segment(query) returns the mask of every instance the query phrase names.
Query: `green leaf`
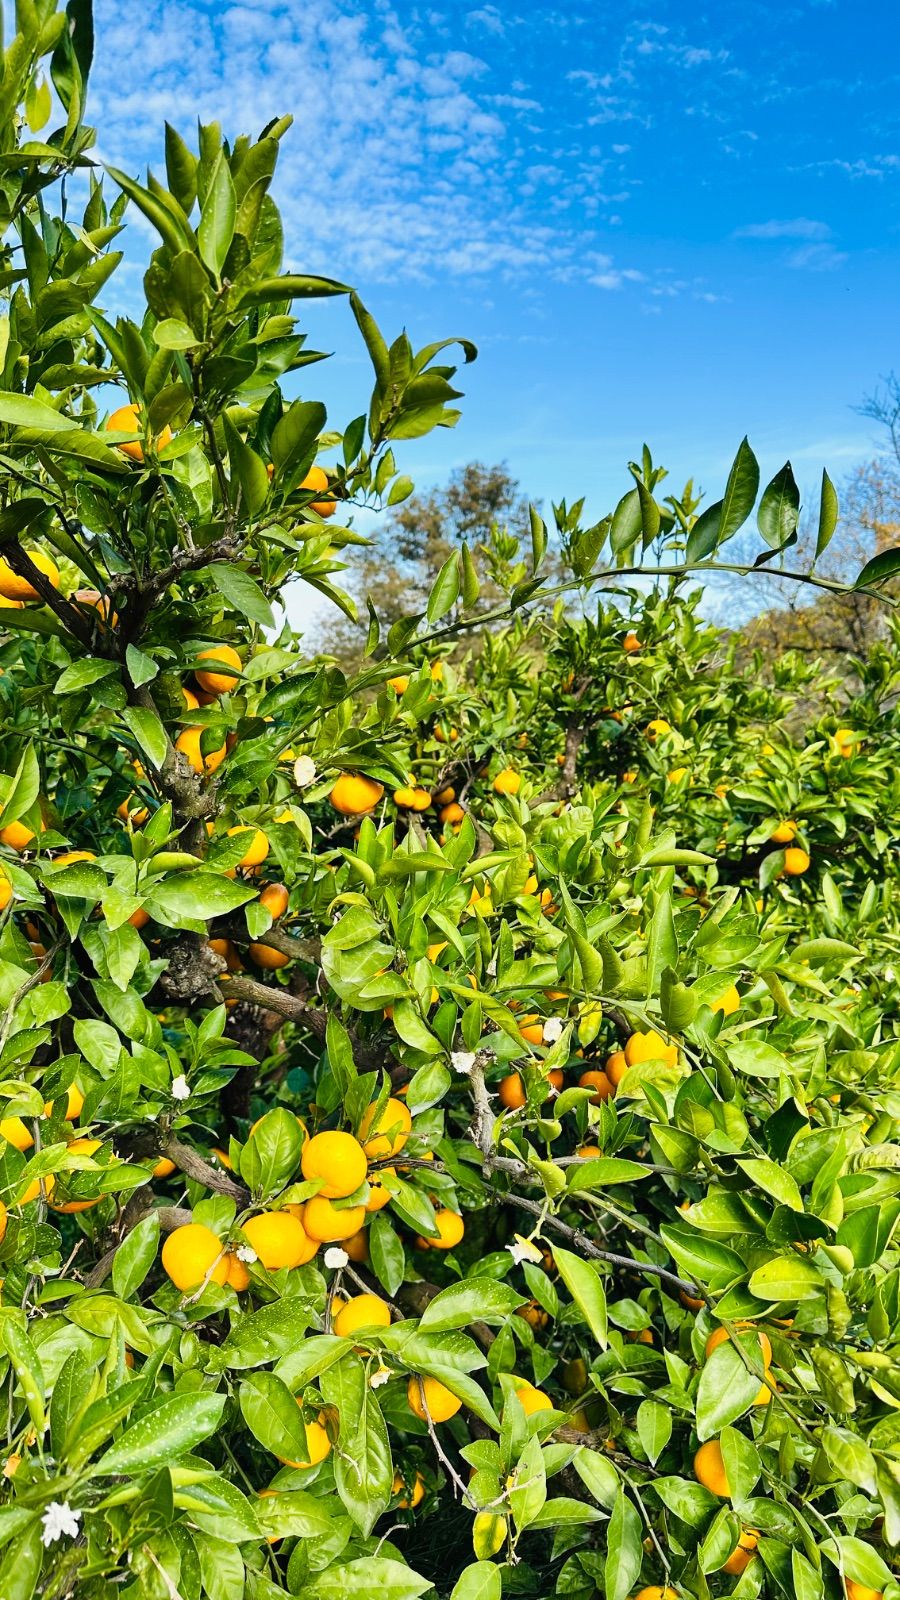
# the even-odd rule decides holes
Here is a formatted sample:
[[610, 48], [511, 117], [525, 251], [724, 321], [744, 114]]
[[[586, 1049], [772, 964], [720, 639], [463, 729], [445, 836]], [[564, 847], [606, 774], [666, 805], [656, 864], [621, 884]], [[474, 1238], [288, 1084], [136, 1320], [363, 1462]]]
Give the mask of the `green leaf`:
[[147, 757], [153, 767], [160, 770], [165, 762], [168, 746], [165, 730], [156, 711], [149, 708], [131, 706], [124, 709], [121, 714], [134, 737], [143, 755]]
[[159, 1215], [154, 1211], [142, 1219], [126, 1236], [117, 1249], [113, 1264], [112, 1278], [115, 1292], [121, 1299], [126, 1300], [141, 1286], [155, 1261], [159, 1245]]
[[534, 1434], [527, 1444], [514, 1470], [512, 1483], [507, 1483], [507, 1491], [510, 1507], [517, 1530], [521, 1531], [537, 1519], [546, 1501], [546, 1470], [539, 1437]]
[[22, 817], [34, 804], [40, 792], [40, 769], [33, 743], [29, 743], [23, 753], [0, 807], [0, 824], [5, 827]]
[[501, 1570], [491, 1561], [476, 1561], [464, 1569], [452, 1591], [450, 1600], [501, 1600], [502, 1594]]
[[222, 563], [211, 563], [207, 570], [217, 588], [233, 608], [251, 620], [265, 627], [274, 627], [274, 619], [271, 607], [258, 583], [251, 575], [240, 568]]
[[420, 1576], [403, 1562], [380, 1556], [367, 1556], [345, 1563], [334, 1564], [315, 1574], [314, 1580], [300, 1591], [299, 1600], [377, 1600], [416, 1600], [433, 1587], [431, 1580]]
[[177, 927], [193, 921], [207, 922], [213, 917], [227, 915], [256, 896], [256, 888], [208, 871], [195, 872], [182, 872], [175, 874], [156, 884], [146, 902], [147, 908], [155, 919], [168, 926]]
[[787, 462], [772, 479], [764, 491], [757, 514], [757, 525], [764, 540], [773, 550], [780, 550], [792, 539], [798, 526], [800, 506], [800, 494], [792, 470], [791, 463]]
[[646, 1400], [638, 1408], [636, 1419], [637, 1432], [643, 1447], [651, 1463], [654, 1464], [668, 1444], [672, 1431], [672, 1414], [669, 1408], [654, 1401]]
[[419, 1321], [419, 1330], [437, 1332], [462, 1327], [476, 1321], [501, 1324], [524, 1302], [522, 1296], [508, 1285], [486, 1278], [466, 1278], [437, 1294], [429, 1303]]
[[766, 1157], [739, 1158], [737, 1164], [750, 1180], [781, 1204], [797, 1212], [803, 1212], [804, 1206], [799, 1188], [794, 1178], [775, 1162]]
[[233, 238], [236, 214], [236, 199], [233, 181], [224, 152], [220, 149], [202, 208], [197, 234], [200, 257], [218, 280], [220, 275]]
[[336, 280], [312, 275], [291, 274], [261, 280], [243, 292], [238, 303], [238, 310], [285, 299], [318, 298], [351, 293], [349, 287]]
[[552, 1248], [553, 1257], [561, 1278], [584, 1316], [594, 1336], [602, 1348], [607, 1348], [607, 1315], [606, 1294], [596, 1268], [573, 1253], [555, 1244]]
[[92, 1469], [95, 1474], [104, 1475], [150, 1471], [193, 1449], [216, 1431], [221, 1421], [227, 1396], [213, 1393], [176, 1393], [164, 1399], [127, 1428], [118, 1441], [106, 1452]]
[[718, 544], [724, 543], [736, 534], [746, 521], [753, 509], [758, 491], [760, 474], [757, 460], [746, 436], [742, 441], [731, 469], [722, 503]]
[[460, 579], [459, 552], [455, 550], [442, 566], [432, 587], [427, 606], [427, 618], [430, 623], [438, 621], [448, 613], [456, 603], [460, 592]]
[[200, 341], [189, 326], [178, 318], [170, 317], [159, 322], [153, 330], [154, 341], [160, 348], [170, 350], [183, 350], [195, 347]]
[[308, 1459], [305, 1426], [301, 1410], [289, 1388], [281, 1378], [270, 1372], [255, 1372], [241, 1383], [238, 1398], [243, 1419], [253, 1436], [271, 1453], [282, 1459], [304, 1461]]
[[620, 1157], [598, 1157], [574, 1164], [567, 1169], [567, 1189], [574, 1193], [609, 1187], [616, 1184], [641, 1180], [651, 1175], [652, 1169], [640, 1163]]
[[599, 1505], [611, 1510], [621, 1487], [621, 1481], [615, 1466], [598, 1452], [585, 1447], [579, 1447], [573, 1459], [573, 1466], [587, 1488]]
[[126, 648], [126, 663], [129, 675], [135, 687], [139, 687], [155, 678], [159, 670], [157, 662], [133, 645], [129, 643]]
[[838, 496], [827, 471], [823, 469], [816, 548], [816, 560], [824, 552], [832, 538], [837, 526], [839, 510]]
[[[739, 1352], [730, 1340], [717, 1346], [706, 1360], [701, 1373], [696, 1404], [696, 1428], [701, 1442], [718, 1435], [724, 1426], [731, 1424], [751, 1408], [762, 1386], [761, 1378], [748, 1370]], [[752, 1359], [761, 1360], [759, 1341], [754, 1333], [744, 1341], [745, 1351]]]
[[796, 1256], [780, 1256], [766, 1262], [751, 1275], [748, 1286], [751, 1293], [758, 1298], [769, 1302], [809, 1300], [822, 1293], [824, 1280], [812, 1261]]
[[109, 661], [99, 660], [91, 658], [74, 662], [64, 670], [54, 685], [54, 693], [59, 696], [78, 692], [97, 682], [115, 675], [118, 671], [117, 663]]
[[33, 1522], [16, 1537], [10, 1545], [0, 1566], [0, 1592], [6, 1600], [32, 1600], [41, 1571], [44, 1553], [41, 1535], [41, 1522], [35, 1512]]
[[[6, 391], [0, 391], [0, 422], [11, 426], [48, 431], [67, 431], [73, 428], [73, 419], [32, 396]], [[30, 507], [34, 502], [29, 501], [25, 503]]]
[[643, 1556], [640, 1516], [621, 1489], [615, 1501], [607, 1530], [604, 1575], [605, 1600], [626, 1600], [639, 1575]]

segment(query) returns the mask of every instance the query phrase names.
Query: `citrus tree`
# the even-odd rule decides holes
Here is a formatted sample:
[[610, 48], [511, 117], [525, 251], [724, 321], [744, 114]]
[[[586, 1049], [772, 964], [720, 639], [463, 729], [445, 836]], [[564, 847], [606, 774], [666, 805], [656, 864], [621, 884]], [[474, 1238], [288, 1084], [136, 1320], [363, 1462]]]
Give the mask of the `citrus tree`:
[[[2, 1600], [238, 1600], [571, 1595], [895, 1600], [900, 1516], [897, 1007], [897, 631], [835, 681], [788, 655], [765, 677], [699, 616], [699, 586], [757, 505], [759, 470], [746, 442], [715, 505], [658, 495], [662, 476], [646, 452], [614, 513], [586, 527], [580, 503], [556, 507], [554, 538], [534, 511], [529, 548], [508, 532], [448, 556], [422, 614], [370, 625], [365, 667], [355, 678], [308, 656], [272, 607], [295, 581], [348, 608], [339, 573], [353, 554], [352, 506], [398, 504], [413, 491], [394, 448], [457, 419], [445, 344], [386, 343], [365, 306], [339, 282], [284, 271], [280, 219], [269, 189], [287, 119], [232, 144], [201, 126], [197, 150], [167, 128], [165, 180], [97, 168], [83, 114], [92, 36], [86, 0], [22, 2], [1, 79], [5, 315], [0, 326], [2, 780], [0, 784], [0, 1368], [7, 1432], [0, 1514]], [[314, 361], [292, 307], [324, 294], [345, 295], [375, 370], [370, 404], [340, 430], [294, 375]], [[113, 321], [101, 308], [129, 206], [156, 230], [139, 313]], [[788, 466], [758, 500], [759, 564], [785, 574], [800, 501]], [[883, 551], [859, 575], [859, 591], [877, 595], [898, 564]], [[818, 538], [824, 551], [838, 515], [826, 477]], [[503, 597], [487, 616], [478, 598], [486, 581]], [[827, 594], [813, 566], [793, 576]]]

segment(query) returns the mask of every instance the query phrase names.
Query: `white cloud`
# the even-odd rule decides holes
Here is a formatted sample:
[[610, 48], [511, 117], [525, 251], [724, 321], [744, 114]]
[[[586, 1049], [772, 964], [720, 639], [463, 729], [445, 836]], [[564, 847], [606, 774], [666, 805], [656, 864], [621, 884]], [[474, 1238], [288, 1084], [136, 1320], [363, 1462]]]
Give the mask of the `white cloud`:
[[780, 239], [790, 239], [821, 240], [829, 237], [831, 230], [825, 222], [803, 217], [787, 220], [771, 219], [761, 223], [749, 224], [735, 230], [733, 237], [769, 240]]
[[[209, 12], [186, 0], [169, 0], [147, 33], [135, 29], [113, 0], [95, 0], [97, 47], [89, 112], [100, 128], [103, 158], [134, 174], [163, 169], [162, 125], [167, 119], [194, 143], [196, 122], [219, 121], [227, 137], [258, 132], [270, 119], [290, 112], [295, 125], [283, 139], [274, 192], [283, 213], [289, 266], [371, 284], [458, 278], [591, 282], [606, 289], [642, 279], [634, 269], [604, 260], [598, 270], [596, 224], [601, 209], [628, 199], [628, 189], [603, 193], [604, 153], [571, 129], [561, 127], [525, 81], [500, 78], [475, 51], [441, 47], [441, 33], [416, 15], [384, 4], [364, 9], [349, 0], [228, 0]], [[496, 33], [524, 20], [488, 4], [468, 15], [473, 29]], [[630, 108], [598, 104], [590, 121], [629, 119]], [[132, 207], [128, 219], [148, 245], [156, 235]], [[585, 73], [591, 94], [600, 81]]]
[[787, 266], [793, 269], [821, 272], [834, 270], [848, 260], [847, 253], [838, 250], [826, 243], [814, 243], [802, 247], [790, 253], [787, 258]]

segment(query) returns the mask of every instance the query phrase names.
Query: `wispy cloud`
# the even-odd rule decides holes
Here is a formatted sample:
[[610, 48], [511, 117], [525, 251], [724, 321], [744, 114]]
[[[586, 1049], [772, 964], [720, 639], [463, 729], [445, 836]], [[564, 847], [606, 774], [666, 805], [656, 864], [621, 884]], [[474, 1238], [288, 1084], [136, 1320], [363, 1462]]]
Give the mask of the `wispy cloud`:
[[813, 240], [823, 240], [830, 236], [831, 230], [827, 224], [821, 221], [803, 217], [789, 220], [772, 219], [759, 223], [748, 224], [735, 230], [732, 237], [768, 240], [798, 239]]
[[849, 259], [847, 254], [826, 243], [814, 243], [802, 247], [790, 253], [787, 258], [787, 266], [796, 270], [823, 272], [831, 271], [843, 265]]

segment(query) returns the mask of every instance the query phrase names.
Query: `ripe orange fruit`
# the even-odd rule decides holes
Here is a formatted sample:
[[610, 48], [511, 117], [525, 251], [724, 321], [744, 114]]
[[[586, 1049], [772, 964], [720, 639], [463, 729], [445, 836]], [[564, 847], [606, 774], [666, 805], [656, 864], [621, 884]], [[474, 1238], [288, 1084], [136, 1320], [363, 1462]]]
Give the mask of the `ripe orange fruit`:
[[194, 668], [195, 679], [203, 690], [216, 697], [232, 691], [238, 685], [242, 668], [241, 658], [233, 647], [227, 644], [209, 648], [198, 653], [197, 660], [217, 662], [234, 670], [223, 672], [207, 669]]
[[438, 1380], [428, 1376], [413, 1375], [409, 1378], [407, 1388], [407, 1397], [411, 1410], [423, 1421], [427, 1420], [426, 1412], [430, 1415], [432, 1422], [439, 1423], [450, 1419], [460, 1410], [462, 1403], [449, 1389]]
[[353, 816], [372, 811], [382, 798], [384, 791], [383, 784], [359, 774], [347, 772], [341, 774], [332, 789], [330, 799], [332, 806], [340, 815]]
[[133, 827], [140, 827], [149, 817], [149, 809], [137, 800], [133, 792], [117, 808], [117, 814], [123, 822], [130, 822]]
[[29, 828], [19, 821], [15, 821], [0, 829], [0, 842], [17, 852], [21, 852], [28, 848], [35, 837], [34, 833]]
[[605, 1073], [612, 1086], [616, 1088], [628, 1069], [628, 1064], [624, 1051], [616, 1050], [609, 1055], [605, 1064]]
[[726, 1473], [721, 1448], [717, 1439], [710, 1439], [700, 1446], [694, 1457], [694, 1473], [698, 1481], [712, 1493], [722, 1498], [730, 1497], [731, 1492]]
[[[341, 1243], [345, 1252], [352, 1261], [359, 1264], [365, 1264], [369, 1259], [369, 1252], [368, 1235], [366, 1229], [362, 1228]], [[372, 1209], [367, 1206], [367, 1210]]]
[[452, 1249], [462, 1240], [465, 1230], [464, 1220], [459, 1214], [443, 1208], [435, 1213], [435, 1225], [438, 1231], [438, 1237], [417, 1237], [417, 1243], [420, 1248], [432, 1248], [442, 1250]]
[[591, 1104], [598, 1104], [615, 1093], [614, 1086], [606, 1072], [601, 1070], [590, 1070], [583, 1073], [579, 1078], [579, 1086], [593, 1088], [596, 1092], [592, 1095]]
[[[328, 477], [325, 471], [317, 465], [313, 465], [299, 486], [303, 490], [319, 493], [328, 489], [329, 485]], [[314, 500], [310, 503], [313, 510], [322, 518], [327, 518], [334, 514], [336, 507], [335, 499], [331, 498], [326, 500]]]
[[397, 1155], [406, 1143], [412, 1124], [412, 1116], [403, 1100], [389, 1098], [375, 1121], [377, 1102], [371, 1103], [364, 1113], [359, 1126], [359, 1139], [369, 1161]]
[[250, 1286], [251, 1278], [247, 1265], [233, 1252], [229, 1252], [224, 1259], [227, 1267], [226, 1284], [237, 1292], [243, 1292]]
[[883, 1600], [883, 1592], [848, 1578], [845, 1582], [847, 1600]]
[[749, 1564], [757, 1547], [758, 1541], [758, 1535], [756, 1531], [751, 1529], [744, 1529], [741, 1534], [737, 1545], [729, 1558], [724, 1564], [721, 1570], [731, 1575], [740, 1576]]
[[409, 675], [398, 675], [387, 680], [388, 686], [393, 689], [398, 696], [402, 696], [408, 687], [410, 680]]
[[626, 1043], [624, 1052], [626, 1063], [630, 1067], [648, 1060], [658, 1060], [671, 1067], [676, 1066], [678, 1061], [678, 1050], [676, 1045], [666, 1045], [661, 1036], [653, 1029], [645, 1032], [634, 1032]]
[[7, 1118], [0, 1119], [0, 1137], [4, 1138], [18, 1150], [23, 1152], [31, 1148], [34, 1143], [33, 1135], [26, 1124], [20, 1117], [15, 1116]]
[[317, 1465], [327, 1457], [332, 1447], [327, 1431], [320, 1421], [304, 1422], [307, 1459], [301, 1461], [278, 1457], [284, 1465], [297, 1469]]
[[769, 836], [770, 841], [781, 844], [790, 844], [796, 836], [797, 830], [797, 823], [789, 818], [778, 823]]
[[[21, 603], [41, 599], [39, 593], [27, 579], [14, 572], [5, 559], [0, 559], [0, 594], [9, 601]], [[45, 575], [54, 589], [59, 589], [59, 571], [54, 561], [41, 550], [28, 550], [28, 554], [34, 566]]]
[[669, 1586], [651, 1585], [643, 1588], [634, 1596], [632, 1600], [679, 1600], [677, 1591]]
[[712, 1012], [720, 1011], [726, 1018], [734, 1013], [740, 1008], [740, 994], [735, 985], [731, 984], [724, 991], [711, 1005]]
[[13, 896], [13, 891], [11, 882], [5, 870], [0, 865], [0, 911], [2, 911], [9, 903]]
[[352, 1337], [362, 1329], [386, 1328], [390, 1326], [391, 1316], [388, 1304], [378, 1296], [370, 1293], [361, 1293], [349, 1299], [333, 1319], [334, 1332], [342, 1337]]
[[527, 1379], [513, 1378], [517, 1397], [527, 1416], [543, 1410], [554, 1410], [553, 1402], [543, 1391], [533, 1385]]
[[582, 1159], [594, 1159], [603, 1157], [603, 1152], [601, 1148], [595, 1144], [585, 1144], [578, 1147], [576, 1154]]
[[84, 588], [76, 591], [73, 598], [82, 608], [96, 611], [101, 621], [99, 625], [101, 631], [105, 631], [105, 623], [109, 622], [114, 629], [117, 625], [118, 619], [117, 614], [112, 611], [112, 604], [109, 596], [102, 595], [97, 589]]
[[183, 1292], [197, 1289], [209, 1273], [211, 1281], [221, 1285], [226, 1282], [228, 1270], [222, 1243], [216, 1234], [202, 1224], [192, 1223], [175, 1229], [166, 1239], [163, 1245], [161, 1258], [163, 1269], [174, 1285]]
[[452, 801], [441, 808], [439, 815], [439, 820], [445, 825], [455, 825], [461, 823], [465, 817], [465, 812], [462, 806], [458, 802]]
[[668, 782], [674, 784], [680, 782], [686, 775], [688, 771], [688, 767], [678, 767], [668, 772], [667, 777]]
[[[32, 1202], [39, 1197], [41, 1190], [41, 1179], [35, 1179], [27, 1185], [25, 1190], [18, 1198], [16, 1204], [23, 1206]], [[44, 1193], [48, 1199], [55, 1186], [55, 1178], [52, 1174], [44, 1177]], [[2, 1286], [2, 1280], [0, 1280], [0, 1286]]]
[[625, 636], [623, 643], [623, 648], [626, 653], [632, 653], [641, 649], [641, 642], [635, 632], [629, 631]]
[[536, 1045], [543, 1044], [543, 1023], [537, 1014], [527, 1014], [520, 1020], [519, 1029], [520, 1035], [528, 1042]]
[[265, 970], [276, 970], [284, 967], [290, 962], [290, 956], [264, 943], [254, 941], [250, 943], [249, 948], [250, 955], [255, 964]]
[[191, 768], [197, 773], [211, 774], [220, 766], [227, 753], [227, 747], [225, 743], [203, 755], [201, 748], [202, 729], [198, 726], [186, 728], [181, 732], [175, 742], [176, 749], [185, 755]]
[[656, 718], [651, 720], [647, 726], [646, 733], [647, 737], [650, 742], [656, 742], [657, 739], [671, 731], [671, 726], [666, 719], [660, 718]]
[[[141, 408], [138, 404], [128, 404], [119, 408], [111, 414], [106, 423], [106, 431], [137, 432], [142, 431], [139, 420]], [[136, 440], [118, 444], [115, 448], [128, 457], [138, 463], [144, 463], [144, 454], [141, 442]], [[158, 451], [172, 440], [172, 431], [166, 424], [154, 441], [154, 446]]]
[[537, 1301], [532, 1299], [524, 1305], [517, 1308], [516, 1314], [523, 1318], [534, 1330], [546, 1327], [550, 1320], [549, 1315]]
[[451, 786], [447, 786], [434, 795], [434, 801], [437, 806], [445, 806], [456, 800], [456, 790]]
[[151, 1171], [154, 1178], [163, 1179], [171, 1175], [176, 1169], [175, 1163], [169, 1158], [161, 1157], [156, 1163]]
[[399, 1472], [395, 1472], [392, 1484], [392, 1494], [396, 1495], [403, 1494], [403, 1498], [397, 1500], [397, 1509], [409, 1509], [417, 1507], [425, 1497], [426, 1489], [424, 1480], [421, 1474], [417, 1470], [411, 1491], [404, 1481]]
[[366, 1213], [363, 1205], [337, 1209], [330, 1199], [317, 1195], [306, 1201], [302, 1208], [302, 1223], [309, 1238], [319, 1243], [330, 1243], [339, 1242], [356, 1234], [364, 1224]]
[[514, 769], [508, 767], [501, 770], [493, 780], [493, 789], [497, 794], [514, 796], [518, 793], [521, 783], [521, 775]]
[[285, 886], [279, 883], [270, 883], [265, 886], [259, 896], [259, 903], [267, 909], [274, 920], [279, 920], [287, 910], [289, 901], [289, 894]]
[[366, 1153], [358, 1140], [351, 1134], [338, 1131], [327, 1131], [315, 1135], [304, 1147], [301, 1162], [303, 1176], [309, 1181], [322, 1180], [317, 1199], [333, 1200], [347, 1197], [359, 1189], [366, 1177], [367, 1165]]
[[300, 1219], [284, 1210], [279, 1212], [265, 1211], [249, 1218], [242, 1224], [242, 1231], [264, 1267], [270, 1270], [297, 1267], [312, 1259], [316, 1251]]
[[525, 1105], [527, 1097], [523, 1080], [518, 1071], [505, 1076], [500, 1082], [498, 1088], [498, 1097], [505, 1108], [512, 1110], [518, 1109]]
[[[84, 1104], [84, 1096], [76, 1084], [71, 1084], [66, 1091], [66, 1105], [63, 1115], [65, 1120], [74, 1121], [79, 1116]], [[53, 1109], [53, 1101], [46, 1101], [44, 1108], [46, 1116], [50, 1116]]]
[[246, 869], [253, 868], [261, 864], [267, 858], [269, 851], [269, 842], [265, 833], [260, 828], [255, 828], [250, 825], [237, 825], [228, 829], [226, 834], [230, 837], [246, 833], [252, 834], [252, 838], [248, 844], [248, 848], [238, 864], [239, 868]]
[[225, 960], [226, 968], [229, 972], [235, 972], [243, 970], [242, 963], [236, 948], [231, 940], [223, 937], [217, 937], [207, 941], [210, 948]]
[[806, 851], [799, 847], [789, 846], [784, 850], [784, 874], [791, 876], [802, 875], [807, 871], [811, 863], [811, 857]]
[[379, 1211], [389, 1204], [392, 1197], [392, 1192], [384, 1183], [385, 1177], [396, 1177], [396, 1170], [392, 1167], [385, 1167], [369, 1172], [368, 1179], [370, 1194], [364, 1210], [369, 1214]]

